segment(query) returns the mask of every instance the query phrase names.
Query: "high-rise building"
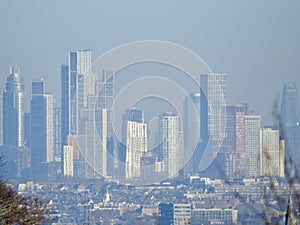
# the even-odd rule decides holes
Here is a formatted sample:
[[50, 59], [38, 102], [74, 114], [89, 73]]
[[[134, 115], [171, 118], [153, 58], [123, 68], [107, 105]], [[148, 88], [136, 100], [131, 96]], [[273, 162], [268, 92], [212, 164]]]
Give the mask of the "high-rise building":
[[[92, 79], [91, 83], [89, 77], [95, 78], [95, 75], [92, 76], [85, 76], [89, 70], [91, 66], [91, 50], [77, 50], [79, 51], [69, 52], [69, 65], [61, 65], [61, 161], [63, 164], [63, 145], [67, 145], [67, 135], [76, 135], [80, 133], [83, 134], [85, 127], [83, 117], [80, 113], [84, 106], [86, 107], [87, 96], [89, 92], [85, 90], [91, 90], [91, 85], [95, 85], [94, 79]], [[90, 88], [86, 88], [86, 86], [90, 87]], [[64, 168], [62, 163], [62, 169]], [[83, 129], [81, 131], [78, 129]], [[83, 146], [80, 147], [83, 149]], [[93, 87], [93, 91], [95, 91]]]
[[61, 139], [62, 145], [66, 145], [67, 143], [67, 136], [69, 133], [69, 69], [68, 65], [62, 65], [61, 68]]
[[[69, 134], [78, 134], [78, 130], [79, 110], [80, 105], [83, 104], [84, 98], [83, 88], [84, 84], [84, 77], [85, 73], [87, 73], [91, 66], [91, 50], [79, 50], [75, 52], [70, 52], [69, 57]], [[81, 91], [79, 90], [81, 86]]]
[[201, 101], [201, 97], [200, 93], [193, 93], [186, 97], [183, 104], [184, 118], [183, 124], [184, 132], [184, 151], [186, 156], [190, 158], [188, 162], [185, 166], [185, 172], [187, 173], [194, 174], [198, 172], [200, 160], [201, 160], [201, 149], [197, 146], [201, 139], [200, 124], [200, 120], [201, 116], [200, 113]]
[[279, 130], [274, 130], [270, 128], [265, 128], [260, 131], [260, 175], [263, 176], [278, 176], [283, 177], [284, 175], [284, 140], [280, 140], [279, 134]]
[[[226, 146], [227, 150], [225, 154], [229, 154], [239, 158], [239, 160], [234, 160], [234, 164], [225, 164], [232, 166], [232, 170], [225, 169], [226, 171], [230, 171], [234, 174], [226, 174], [227, 178], [238, 178], [246, 174], [246, 169], [248, 168], [247, 163], [248, 165], [248, 160], [245, 153], [245, 125], [244, 121], [245, 113], [243, 105], [234, 105], [232, 106], [226, 106], [226, 123], [225, 136], [223, 141], [222, 146]], [[226, 161], [227, 159], [231, 160], [232, 157], [225, 157]], [[233, 154], [237, 152], [239, 154]]]
[[173, 178], [177, 176], [179, 171], [183, 166], [181, 163], [184, 156], [182, 153], [183, 137], [180, 127], [180, 119], [176, 114], [172, 113], [164, 113], [160, 114], [161, 120], [161, 126], [162, 144], [163, 166], [164, 170], [168, 175], [169, 178]]
[[33, 173], [40, 172], [38, 171], [40, 163], [48, 163], [54, 161], [53, 146], [54, 148], [53, 141], [54, 140], [53, 133], [54, 132], [53, 125], [53, 94], [45, 94], [44, 89], [44, 80], [32, 81], [31, 106], [31, 142], [31, 168], [33, 169]]
[[296, 84], [292, 82], [288, 82], [284, 84], [284, 85], [282, 93], [281, 108], [280, 116], [282, 125], [285, 127], [289, 127], [297, 125], [298, 122], [299, 124], [299, 104], [297, 96], [297, 91]]
[[95, 116], [97, 121], [96, 126], [97, 131], [102, 143], [103, 149], [102, 148], [103, 161], [102, 165], [106, 165], [105, 169], [103, 166], [103, 174], [110, 175], [110, 176], [115, 175], [117, 164], [117, 151], [115, 148], [113, 127], [112, 126], [112, 109], [114, 98], [114, 81], [113, 70], [105, 69], [102, 73], [102, 77], [96, 83], [96, 93], [98, 93], [96, 105], [96, 114]]
[[73, 159], [73, 146], [66, 145], [65, 144], [63, 148], [64, 158], [63, 156], [64, 160], [63, 162], [64, 168], [64, 176], [72, 177], [74, 176]]
[[10, 67], [10, 74], [7, 79], [3, 96], [3, 141], [5, 145], [12, 145], [20, 147], [24, 145], [24, 116], [25, 104], [24, 99], [25, 87], [23, 79], [20, 75], [18, 68], [14, 67]]
[[144, 114], [142, 110], [131, 109], [129, 112], [127, 124], [126, 147], [126, 171], [125, 173], [126, 179], [139, 178], [141, 175], [141, 161], [142, 157], [147, 151], [147, 124], [144, 123]]
[[299, 171], [300, 167], [300, 129], [299, 106], [299, 102], [297, 94], [296, 84], [292, 82], [288, 82], [284, 84], [282, 93], [281, 108], [280, 116], [281, 128], [281, 138], [285, 140], [285, 156], [288, 162], [292, 161], [294, 165], [287, 165], [287, 173], [291, 172], [291, 167], [296, 166]]
[[[207, 98], [207, 104], [201, 104], [201, 121], [202, 119], [202, 114], [204, 120], [206, 116], [207, 117], [208, 133], [212, 142], [219, 146], [221, 145], [225, 134], [224, 134], [226, 122], [224, 116], [224, 110], [226, 105], [227, 93], [227, 74], [210, 73], [208, 74], [202, 74], [200, 77], [200, 86], [202, 90], [201, 98]], [[201, 132], [206, 132], [201, 128], [200, 128]], [[208, 116], [203, 115], [206, 111]], [[215, 150], [219, 152], [219, 149]]]
[[[78, 142], [84, 144], [80, 147], [82, 156], [85, 161], [85, 173], [87, 177], [103, 176], [105, 177], [115, 175], [117, 165], [116, 150], [114, 147], [114, 134], [112, 126], [112, 109], [114, 94], [114, 85], [113, 70], [105, 70], [101, 73], [96, 75], [91, 73], [85, 75], [91, 76], [95, 76], [95, 84], [93, 90], [90, 85], [85, 86], [90, 93], [87, 96], [86, 107], [84, 102], [79, 109], [80, 114], [79, 133], [80, 138], [82, 137], [84, 140]], [[89, 80], [92, 82], [94, 78]]]
[[248, 175], [251, 176], [259, 176], [260, 174], [259, 166], [260, 146], [260, 138], [261, 120], [261, 116], [251, 115], [247, 115], [249, 116], [245, 116], [245, 152], [249, 160]]
[[53, 135], [54, 137], [54, 141], [53, 146], [54, 144], [53, 150], [54, 158], [58, 159], [60, 158], [61, 160], [61, 145], [62, 147], [61, 138], [61, 112], [60, 108], [56, 107], [54, 108], [53, 117], [53, 127], [54, 131]]

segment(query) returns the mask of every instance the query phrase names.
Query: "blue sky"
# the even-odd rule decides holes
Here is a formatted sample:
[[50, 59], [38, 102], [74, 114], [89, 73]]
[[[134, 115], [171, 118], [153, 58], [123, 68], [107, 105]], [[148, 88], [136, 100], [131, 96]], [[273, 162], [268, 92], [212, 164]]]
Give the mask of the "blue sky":
[[60, 65], [67, 63], [68, 51], [85, 48], [92, 49], [94, 59], [113, 47], [129, 42], [147, 39], [154, 39], [174, 42], [187, 47], [198, 54], [211, 68], [215, 72], [228, 73], [228, 94], [230, 104], [238, 104], [242, 102], [249, 102], [257, 114], [262, 114], [265, 123], [271, 123], [271, 113], [274, 100], [279, 97], [284, 81], [294, 81], [300, 90], [300, 24], [300, 1], [295, 0], [287, 1], [272, 0], [236, 1], [231, 0], [215, 1], [155, 1], [105, 1], [91, 0], [87, 1], [67, 0], [40, 1], [36, 0], [19, 1], [13, 0], [1, 0], [0, 5], [0, 73], [2, 87], [9, 72], [9, 65], [18, 65], [25, 80], [27, 92], [30, 92], [30, 82], [35, 78], [43, 77], [47, 85], [47, 90], [56, 94], [58, 100], [59, 86]]

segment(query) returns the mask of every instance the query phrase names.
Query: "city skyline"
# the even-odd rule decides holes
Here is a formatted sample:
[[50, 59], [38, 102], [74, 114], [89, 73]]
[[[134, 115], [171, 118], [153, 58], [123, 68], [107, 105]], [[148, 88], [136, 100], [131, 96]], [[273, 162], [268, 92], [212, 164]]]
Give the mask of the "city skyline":
[[1, 0], [0, 8], [0, 220], [2, 224], [19, 223], [38, 224], [41, 219], [47, 224], [111, 224], [177, 225], [242, 224], [254, 225], [267, 224], [300, 224], [300, 82], [300, 28], [300, 0], [209, 1], [139, 0], [120, 1], [76, 0], [28, 1]]
[[[115, 176], [122, 173], [118, 167], [124, 162], [120, 158], [119, 142], [126, 146], [125, 158], [133, 152], [127, 150], [132, 148], [134, 152], [141, 151], [134, 146], [146, 137], [141, 137], [135, 140], [136, 143], [129, 147], [126, 140], [118, 140], [115, 136], [112, 121], [115, 87], [114, 82], [115, 78], [113, 70], [105, 69], [101, 72], [86, 71], [91, 64], [91, 50], [81, 50], [69, 52], [70, 60], [70, 65], [62, 65], [61, 76], [61, 100], [66, 101], [68, 108], [67, 113], [61, 113], [61, 122], [68, 114], [68, 121], [73, 121], [73, 125], [57, 124], [54, 130], [54, 118], [60, 117], [55, 111], [53, 95], [45, 92], [44, 80], [33, 80], [31, 87], [31, 109], [29, 113], [30, 123], [28, 128], [28, 113], [24, 111], [24, 100], [22, 107], [22, 129], [17, 136], [22, 137], [25, 144], [25, 135], [29, 142], [27, 147], [31, 147], [33, 154], [31, 169], [43, 171], [46, 163], [62, 162], [62, 172], [68, 162], [64, 161], [65, 149], [72, 149], [72, 176], [98, 177], [100, 175], [104, 177]], [[144, 177], [141, 171], [148, 167], [147, 160], [154, 160], [150, 166], [155, 166], [155, 171], [159, 173], [167, 173], [168, 178], [176, 177], [181, 169], [195, 173], [199, 172], [198, 165], [205, 153], [206, 149], [198, 145], [206, 145], [207, 137], [212, 144], [207, 146], [213, 157], [224, 161], [230, 155], [236, 161], [228, 162], [228, 167], [224, 167], [228, 178], [251, 174], [258, 176], [258, 168], [262, 169], [262, 164], [257, 167], [258, 161], [262, 162], [263, 153], [257, 156], [259, 149], [257, 134], [252, 133], [259, 131], [258, 125], [250, 125], [248, 130], [246, 121], [251, 118], [259, 117], [259, 126], [263, 128], [260, 115], [252, 114], [248, 104], [228, 106], [226, 102], [227, 96], [227, 74], [209, 73], [200, 75], [201, 88], [198, 93], [191, 93], [182, 100], [184, 114], [178, 117], [177, 127], [174, 134], [172, 130], [165, 130], [161, 134], [163, 138], [160, 152], [152, 154], [153, 149], [146, 155], [148, 142], [139, 155], [130, 158], [138, 161], [136, 175], [125, 175], [126, 179]], [[282, 116], [281, 121], [286, 129], [292, 126], [298, 127], [297, 104], [297, 89], [295, 83], [287, 82], [283, 84], [281, 107]], [[25, 91], [23, 80], [18, 68], [11, 67], [11, 73], [7, 80], [4, 96], [15, 91]], [[62, 134], [59, 130], [59, 126], [68, 128], [65, 136], [61, 136], [61, 140], [66, 139], [65, 143], [57, 143], [56, 151], [54, 145], [54, 138]], [[295, 143], [285, 131], [282, 135], [286, 136], [287, 150], [290, 142]], [[194, 138], [193, 134], [198, 136], [195, 149], [190, 150]], [[159, 115], [169, 114], [158, 109], [158, 116], [164, 121], [164, 117]], [[140, 128], [132, 128], [129, 133], [135, 134]], [[286, 159], [292, 155], [283, 150]], [[141, 128], [145, 129], [149, 124], [143, 122]], [[196, 122], [195, 129], [189, 130], [192, 124]], [[168, 145], [164, 148], [164, 138], [166, 138]], [[275, 122], [272, 126], [276, 129], [279, 124]], [[191, 161], [186, 165], [189, 156], [192, 156]], [[245, 170], [250, 164], [252, 168], [246, 172]], [[185, 117], [192, 116], [190, 123]], [[297, 154], [295, 149], [293, 145], [292, 153]], [[294, 115], [286, 113], [295, 111]], [[28, 129], [30, 130], [30, 136], [28, 140]], [[178, 111], [169, 115], [176, 115]], [[287, 122], [293, 120], [292, 125]], [[299, 166], [296, 160], [294, 165]], [[63, 109], [67, 105], [62, 104]], [[293, 128], [290, 132], [295, 133]], [[69, 96], [67, 100], [62, 100]], [[263, 144], [259, 144], [261, 149]], [[14, 78], [15, 82], [10, 81]], [[206, 169], [202, 168], [200, 172]], [[55, 129], [57, 133], [53, 133]], [[102, 146], [99, 150], [98, 146]], [[154, 157], [158, 157], [155, 161]]]

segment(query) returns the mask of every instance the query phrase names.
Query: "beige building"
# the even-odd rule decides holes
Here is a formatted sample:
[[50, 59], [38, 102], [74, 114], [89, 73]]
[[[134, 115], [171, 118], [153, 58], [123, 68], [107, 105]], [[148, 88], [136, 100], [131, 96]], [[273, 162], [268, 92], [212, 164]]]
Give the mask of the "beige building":
[[270, 128], [265, 128], [260, 131], [260, 175], [263, 176], [278, 176], [283, 177], [284, 175], [284, 141], [279, 139], [279, 130], [274, 130]]

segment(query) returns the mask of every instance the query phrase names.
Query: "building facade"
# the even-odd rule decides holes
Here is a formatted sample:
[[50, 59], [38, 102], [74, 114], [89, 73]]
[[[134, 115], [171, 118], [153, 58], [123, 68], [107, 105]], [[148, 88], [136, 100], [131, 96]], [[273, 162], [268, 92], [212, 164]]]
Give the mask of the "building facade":
[[25, 102], [24, 98], [25, 90], [25, 86], [22, 78], [17, 67], [12, 66], [10, 69], [10, 74], [7, 78], [4, 91], [3, 98], [3, 143], [6, 145], [10, 145], [22, 147], [24, 144], [24, 118]]
[[245, 116], [245, 152], [249, 160], [248, 175], [257, 177], [260, 173], [259, 166], [260, 146], [260, 140], [261, 120], [261, 116], [250, 115], [246, 115], [248, 116]]
[[288, 162], [292, 162], [292, 165], [287, 165], [288, 170], [285, 172], [291, 173], [295, 166], [299, 171], [300, 165], [300, 129], [299, 106], [299, 100], [298, 100], [296, 84], [292, 82], [288, 82], [284, 84], [282, 92], [281, 106], [280, 117], [281, 135], [281, 139], [285, 139], [285, 156]]
[[53, 133], [54, 133], [53, 110], [53, 94], [45, 94], [44, 87], [44, 80], [32, 81], [31, 104], [31, 117], [30, 121], [31, 125], [30, 139], [31, 147], [31, 167], [34, 174], [39, 172], [39, 166], [43, 163], [49, 163], [54, 161], [54, 151], [53, 153], [54, 145], [54, 138]]
[[279, 132], [281, 131], [277, 130], [274, 130], [270, 128], [265, 128], [260, 131], [260, 175], [263, 176], [273, 176], [284, 177], [284, 140], [280, 140]]
[[143, 156], [147, 151], [147, 125], [144, 121], [144, 113], [140, 110], [133, 109], [129, 111], [129, 117], [127, 123], [126, 147], [126, 171], [125, 173], [126, 179], [139, 178], [141, 175], [141, 161]]

